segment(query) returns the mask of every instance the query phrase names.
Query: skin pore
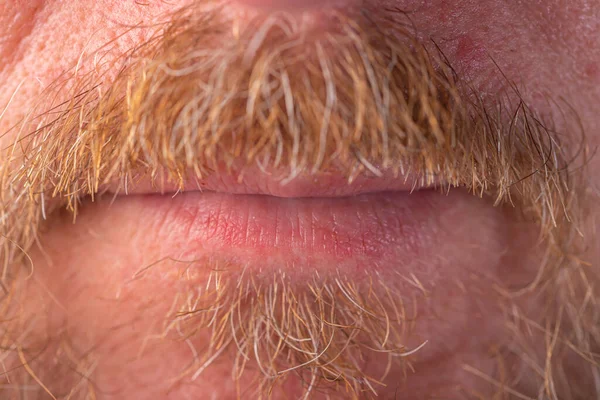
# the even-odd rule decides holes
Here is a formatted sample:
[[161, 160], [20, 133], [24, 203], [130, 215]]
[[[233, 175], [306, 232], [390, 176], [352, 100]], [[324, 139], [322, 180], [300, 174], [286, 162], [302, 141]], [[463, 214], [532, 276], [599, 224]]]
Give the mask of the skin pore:
[[[267, 26], [271, 6], [245, 8], [239, 1], [211, 11], [205, 1], [96, 1], [64, 2], [35, 0], [22, 6], [10, 1], [0, 2], [0, 84], [2, 165], [3, 307], [1, 366], [5, 369], [0, 393], [7, 398], [328, 398], [466, 398], [585, 399], [600, 394], [598, 310], [598, 214], [600, 121], [597, 112], [600, 95], [600, 8], [596, 1], [388, 1], [360, 4], [316, 16], [310, 6], [305, 29], [293, 9], [278, 20], [284, 28], [271, 28], [260, 46], [252, 47], [258, 28]], [[333, 169], [347, 178], [358, 167], [359, 179], [374, 179], [372, 170], [401, 160], [413, 166], [411, 174], [435, 176], [440, 180], [418, 181], [414, 194], [362, 195], [368, 215], [377, 215], [369, 236], [355, 243], [356, 221], [341, 214], [310, 226], [276, 224], [273, 244], [285, 249], [261, 254], [263, 228], [235, 206], [227, 208], [218, 195], [194, 191], [195, 183], [209, 191], [236, 191], [241, 187], [227, 181], [224, 165], [259, 176], [256, 186], [279, 187], [277, 182], [297, 172], [301, 179], [323, 181]], [[330, 200], [252, 200], [241, 204], [270, 216], [275, 208], [290, 222], [301, 214], [326, 215]], [[284, 82], [282, 72], [289, 72], [287, 97], [260, 92], [255, 103], [286, 111], [270, 119], [222, 100], [236, 94], [247, 107], [253, 82], [262, 90], [272, 82]], [[411, 113], [401, 113], [403, 96], [388, 99], [389, 121], [376, 125], [384, 113], [372, 89], [382, 87], [393, 93], [417, 93]], [[264, 178], [256, 164], [280, 151], [282, 174]], [[389, 136], [372, 135], [353, 142], [344, 135], [358, 124], [367, 132], [389, 127]], [[326, 236], [330, 225], [337, 227], [334, 250], [318, 251], [315, 236]], [[299, 161], [294, 164], [294, 122], [304, 123]], [[170, 111], [191, 104], [207, 113], [194, 118]], [[330, 122], [326, 144], [319, 148], [319, 130], [325, 114]], [[286, 230], [312, 240], [282, 242]], [[339, 102], [331, 106], [325, 88], [335, 87]], [[251, 177], [239, 191], [255, 196]], [[242, 118], [237, 137], [225, 126]], [[388, 77], [391, 54], [402, 55]], [[197, 134], [221, 126], [221, 136]], [[202, 98], [200, 81], [213, 84]], [[328, 33], [330, 48], [316, 45]], [[138, 184], [125, 189], [123, 176]], [[203, 79], [222, 68], [215, 81]], [[391, 181], [406, 178], [388, 171]], [[305, 30], [310, 33], [299, 42], [293, 41]]]

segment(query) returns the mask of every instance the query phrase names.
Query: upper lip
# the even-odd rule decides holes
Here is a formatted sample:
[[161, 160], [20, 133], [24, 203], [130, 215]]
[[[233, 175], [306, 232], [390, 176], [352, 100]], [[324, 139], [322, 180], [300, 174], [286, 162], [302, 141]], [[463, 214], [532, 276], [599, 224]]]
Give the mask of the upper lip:
[[253, 167], [241, 170], [231, 171], [217, 171], [204, 177], [198, 178], [191, 173], [185, 178], [178, 182], [161, 176], [153, 180], [144, 175], [133, 179], [126, 185], [122, 183], [109, 185], [107, 191], [118, 194], [125, 194], [174, 193], [180, 191], [205, 191], [247, 195], [252, 194], [288, 198], [321, 197], [344, 197], [376, 192], [390, 192], [403, 191], [407, 192], [437, 186], [440, 182], [434, 178], [429, 179], [409, 174], [399, 174], [392, 171], [385, 171], [379, 176], [373, 176], [361, 174], [351, 179], [336, 171], [311, 174], [307, 173], [298, 175], [292, 179], [288, 179], [286, 174], [271, 171], [264, 171]]

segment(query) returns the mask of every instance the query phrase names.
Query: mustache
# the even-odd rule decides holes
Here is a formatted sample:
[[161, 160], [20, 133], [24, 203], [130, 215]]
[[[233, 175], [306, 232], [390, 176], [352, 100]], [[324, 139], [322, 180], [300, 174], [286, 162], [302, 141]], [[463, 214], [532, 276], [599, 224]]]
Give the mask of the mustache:
[[168, 16], [168, 22], [156, 26], [157, 34], [119, 59], [123, 66], [107, 86], [98, 75], [79, 77], [72, 84], [74, 96], [59, 104], [57, 93], [65, 90], [65, 81], [49, 88], [35, 117], [24, 122], [24, 126], [35, 123], [37, 128], [10, 149], [13, 161], [16, 145], [24, 149], [15, 168], [4, 167], [4, 193], [16, 193], [17, 202], [6, 201], [5, 219], [14, 219], [5, 225], [5, 237], [27, 249], [38, 226], [50, 208], [65, 205], [76, 214], [80, 199], [101, 192], [104, 185], [118, 181], [122, 190], [143, 176], [155, 180], [165, 174], [182, 189], [190, 175], [200, 180], [223, 169], [251, 167], [284, 171], [284, 183], [301, 175], [335, 171], [351, 180], [362, 174], [377, 176], [388, 170], [399, 176], [417, 176], [424, 185], [436, 183], [445, 188], [461, 186], [477, 195], [496, 198], [496, 204], [513, 203], [549, 232], [569, 217], [574, 195], [559, 140], [523, 102], [498, 101], [490, 105], [457, 76], [442, 53], [430, 53], [398, 18], [367, 8], [324, 11], [320, 19], [308, 23], [282, 12], [244, 20], [229, 16], [219, 6], [209, 11], [195, 3]]

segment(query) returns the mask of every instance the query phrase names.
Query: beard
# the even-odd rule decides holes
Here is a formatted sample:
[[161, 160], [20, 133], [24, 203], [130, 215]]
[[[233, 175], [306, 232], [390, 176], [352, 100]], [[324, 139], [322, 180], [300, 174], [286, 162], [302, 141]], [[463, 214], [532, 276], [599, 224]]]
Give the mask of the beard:
[[[257, 171], [276, 174], [284, 185], [300, 178], [338, 174], [351, 182], [362, 177], [390, 176], [412, 182], [414, 186], [466, 191], [504, 209], [509, 217], [538, 231], [539, 250], [523, 269], [532, 272], [525, 283], [501, 279], [494, 282], [493, 313], [505, 317], [492, 354], [498, 367], [486, 374], [465, 364], [462, 368], [492, 389], [484, 392], [507, 397], [585, 398], [597, 374], [599, 332], [594, 291], [597, 273], [580, 258], [584, 244], [579, 234], [585, 207], [580, 174], [570, 167], [569, 152], [556, 133], [524, 103], [513, 85], [496, 98], [485, 98], [457, 76], [442, 53], [418, 43], [409, 25], [373, 9], [334, 10], [303, 18], [280, 13], [267, 16], [233, 16], [220, 7], [194, 4], [178, 11], [154, 27], [157, 34], [105, 68], [118, 74], [75, 75], [53, 83], [20, 126], [30, 132], [14, 141], [1, 168], [3, 285], [6, 293], [3, 344], [16, 367], [10, 374], [18, 389], [33, 381], [41, 394], [82, 396], [81, 372], [94, 362], [94, 353], [73, 350], [48, 327], [43, 334], [26, 334], [33, 315], [21, 306], [37, 309], [28, 295], [28, 277], [33, 274], [29, 256], [54, 221], [63, 218], [65, 208], [75, 217], [95, 199], [122, 194], [146, 185], [167, 191], [184, 189], [226, 175], [241, 181]], [[331, 396], [358, 397], [392, 393], [411, 379], [421, 349], [428, 345], [427, 328], [418, 329], [422, 303], [446, 293], [411, 274], [402, 274], [403, 284], [391, 282], [374, 267], [358, 277], [341, 267], [322, 271], [319, 264], [290, 275], [288, 267], [269, 260], [260, 270], [248, 267], [242, 257], [217, 256], [195, 259], [171, 258], [138, 267], [127, 285], [132, 289], [149, 275], [172, 274], [178, 283], [175, 295], [160, 300], [166, 307], [152, 336], [161, 340], [195, 343], [192, 362], [181, 366], [180, 380], [197, 381], [211, 368], [228, 368], [237, 393], [276, 398], [289, 390], [306, 397]], [[59, 357], [68, 366], [48, 371], [47, 364]], [[478, 292], [472, 282], [462, 282], [467, 293]], [[478, 393], [464, 382], [466, 394]]]

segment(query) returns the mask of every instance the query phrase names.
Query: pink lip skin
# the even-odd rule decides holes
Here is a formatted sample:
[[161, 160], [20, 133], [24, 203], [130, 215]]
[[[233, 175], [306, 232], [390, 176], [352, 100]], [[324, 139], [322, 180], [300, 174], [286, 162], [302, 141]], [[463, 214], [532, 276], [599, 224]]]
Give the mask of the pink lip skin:
[[[297, 198], [286, 198], [263, 195], [237, 195], [213, 192], [187, 192], [172, 196], [153, 194], [122, 196], [113, 203], [122, 217], [140, 221], [139, 231], [131, 234], [136, 237], [141, 235], [155, 244], [155, 253], [177, 260], [213, 261], [239, 269], [243, 267], [255, 272], [277, 269], [292, 273], [317, 271], [327, 274], [338, 272], [354, 275], [369, 271], [397, 273], [398, 265], [413, 265], [437, 238], [439, 226], [436, 215], [448, 208], [448, 198], [432, 189], [416, 192], [380, 192], [341, 197]], [[125, 272], [126, 276], [134, 271]]]
[[345, 259], [359, 257], [377, 258], [389, 252], [390, 246], [408, 252], [414, 252], [418, 234], [416, 216], [432, 212], [429, 194], [410, 195], [404, 192], [392, 192], [364, 194], [349, 197], [329, 198], [283, 198], [259, 195], [234, 195], [210, 192], [196, 192], [177, 196], [163, 205], [165, 199], [157, 196], [147, 196], [143, 201], [154, 210], [168, 206], [174, 225], [182, 227], [184, 234], [211, 248], [227, 248], [251, 250], [254, 256], [260, 257], [275, 254], [294, 254], [310, 257], [324, 256], [337, 259]]
[[377, 177], [360, 176], [350, 182], [339, 174], [302, 175], [282, 185], [283, 175], [251, 170], [242, 174], [222, 173], [211, 175], [202, 180], [189, 180], [184, 191], [178, 191], [175, 184], [142, 180], [127, 189], [127, 193], [110, 188], [109, 192], [116, 192], [122, 202], [131, 203], [138, 200], [142, 215], [168, 222], [160, 230], [175, 232], [193, 243], [181, 250], [195, 253], [199, 245], [204, 253], [226, 253], [246, 262], [260, 262], [266, 257], [272, 260], [277, 258], [285, 264], [300, 262], [355, 260], [362, 259], [372, 264], [398, 253], [416, 256], [427, 238], [433, 237], [423, 220], [433, 221], [432, 216], [447, 208], [447, 199], [431, 187], [419, 182], [414, 178], [400, 178], [389, 172]]

